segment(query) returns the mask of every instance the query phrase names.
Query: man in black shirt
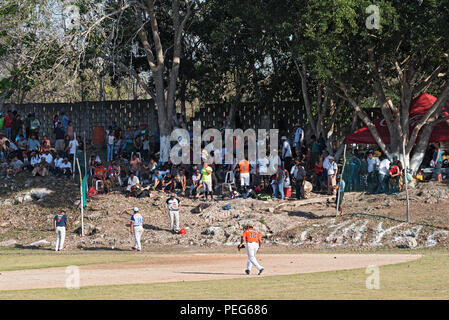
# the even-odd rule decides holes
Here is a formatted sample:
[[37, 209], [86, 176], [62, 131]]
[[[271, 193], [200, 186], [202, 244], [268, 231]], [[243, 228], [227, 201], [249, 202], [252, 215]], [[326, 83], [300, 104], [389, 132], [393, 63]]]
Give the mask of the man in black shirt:
[[296, 189], [296, 197], [299, 201], [301, 199], [305, 199], [304, 188], [306, 176], [306, 172], [301, 162], [300, 162], [296, 164], [297, 170], [295, 171]]

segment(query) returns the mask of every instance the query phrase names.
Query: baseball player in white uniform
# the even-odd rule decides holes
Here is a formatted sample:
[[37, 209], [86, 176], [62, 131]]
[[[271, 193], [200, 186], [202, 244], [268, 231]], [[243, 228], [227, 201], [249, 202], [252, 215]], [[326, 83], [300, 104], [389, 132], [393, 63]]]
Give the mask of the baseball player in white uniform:
[[244, 243], [246, 242], [247, 256], [248, 256], [247, 265], [245, 272], [248, 276], [250, 274], [253, 264], [258, 271], [258, 276], [264, 271], [264, 267], [259, 264], [256, 258], [256, 255], [258, 250], [262, 244], [261, 236], [260, 233], [255, 230], [252, 225], [246, 225], [244, 229], [243, 235], [241, 237], [241, 241], [238, 247], [239, 250], [244, 247]]
[[144, 229], [143, 228], [143, 218], [139, 212], [139, 208], [135, 207], [132, 209], [134, 213], [131, 217], [130, 227], [132, 235], [133, 234], [134, 235], [135, 243], [134, 247], [132, 247], [132, 250], [142, 251], [141, 242], [141, 237], [143, 233]]
[[173, 232], [178, 233], [179, 231], [179, 218], [180, 200], [177, 198], [175, 193], [171, 193], [170, 197], [171, 198], [167, 199], [166, 203], [168, 207], [168, 211], [170, 220], [170, 230]]

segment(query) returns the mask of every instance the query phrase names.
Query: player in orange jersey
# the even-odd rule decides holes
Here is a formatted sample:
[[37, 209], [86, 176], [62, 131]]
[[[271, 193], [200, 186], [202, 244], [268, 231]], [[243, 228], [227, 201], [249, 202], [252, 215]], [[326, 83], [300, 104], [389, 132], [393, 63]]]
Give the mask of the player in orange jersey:
[[241, 241], [240, 246], [246, 242], [246, 246], [248, 258], [247, 265], [245, 272], [249, 275], [253, 264], [259, 272], [258, 275], [262, 273], [264, 269], [258, 262], [256, 258], [256, 254], [259, 248], [262, 244], [261, 236], [259, 232], [255, 231], [252, 225], [246, 225], [244, 229], [243, 235], [241, 237]]

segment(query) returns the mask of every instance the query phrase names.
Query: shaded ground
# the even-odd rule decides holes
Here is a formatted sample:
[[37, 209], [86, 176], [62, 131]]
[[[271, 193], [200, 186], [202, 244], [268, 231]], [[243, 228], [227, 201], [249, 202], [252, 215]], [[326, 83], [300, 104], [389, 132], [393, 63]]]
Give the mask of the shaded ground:
[[[145, 262], [140, 261], [120, 262], [109, 264], [89, 265], [79, 267], [80, 286], [95, 286], [152, 283], [186, 281], [213, 280], [249, 277], [242, 273], [246, 266], [246, 255], [242, 253], [237, 255], [223, 254], [161, 255], [147, 256]], [[419, 259], [422, 255], [398, 254], [301, 254], [297, 255], [291, 254], [260, 254], [257, 259], [266, 269], [262, 276], [273, 276], [350, 269], [398, 263]], [[64, 268], [46, 268], [41, 269], [10, 271], [5, 271], [0, 274], [0, 290], [24, 290], [44, 288], [65, 288], [69, 275]], [[257, 271], [253, 269], [253, 275]]]

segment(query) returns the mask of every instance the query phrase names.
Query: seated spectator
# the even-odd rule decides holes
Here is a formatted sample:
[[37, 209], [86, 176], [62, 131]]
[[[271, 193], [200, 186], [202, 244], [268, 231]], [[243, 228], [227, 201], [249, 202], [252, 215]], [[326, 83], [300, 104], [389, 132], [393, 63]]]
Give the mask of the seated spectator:
[[141, 161], [137, 155], [135, 153], [132, 157], [131, 161], [129, 162], [130, 168], [130, 170], [135, 172], [135, 173], [139, 178], [140, 174], [141, 166]]
[[17, 156], [14, 156], [10, 164], [9, 163], [9, 167], [7, 170], [7, 177], [9, 178], [12, 176], [14, 176], [22, 171], [24, 167], [24, 163], [20, 160], [19, 160]]
[[30, 139], [28, 139], [27, 144], [27, 150], [28, 158], [31, 159], [31, 154], [33, 151], [38, 152], [40, 147], [40, 144], [38, 140], [37, 139], [35, 134], [32, 134]]
[[173, 189], [180, 188], [183, 194], [185, 193], [186, 186], [187, 182], [184, 170], [180, 170], [178, 174], [176, 175], [174, 183], [175, 184]]
[[101, 181], [103, 182], [101, 185], [101, 189], [96, 191], [103, 192], [104, 190], [104, 181], [106, 177], [107, 171], [105, 167], [100, 163], [102, 162], [96, 162], [96, 165], [94, 171], [94, 175], [92, 181], [92, 185], [95, 186], [97, 181]]
[[19, 154], [19, 150], [17, 146], [14, 142], [10, 141], [6, 141], [5, 144], [5, 155], [6, 159], [11, 159], [15, 156], [18, 156]]
[[34, 150], [31, 154], [31, 158], [29, 162], [29, 166], [28, 167], [30, 171], [34, 171], [33, 170], [41, 161], [40, 154], [35, 151]]
[[47, 163], [50, 164], [51, 167], [53, 167], [53, 158], [52, 154], [51, 154], [49, 149], [47, 149], [42, 155], [41, 153], [41, 158], [45, 158]]
[[162, 191], [166, 192], [170, 192], [174, 189], [175, 181], [170, 172], [168, 172], [165, 176], [162, 181]]
[[200, 193], [199, 189], [202, 188], [201, 175], [201, 174], [200, 170], [196, 170], [196, 171], [192, 176], [192, 184], [190, 188], [190, 195], [194, 196], [195, 198], [199, 198], [200, 194]]
[[64, 158], [62, 161], [62, 162], [58, 167], [58, 173], [65, 176], [70, 177], [72, 174], [72, 165], [69, 161], [68, 158]]
[[127, 196], [134, 194], [136, 194], [137, 189], [140, 187], [140, 183], [139, 179], [135, 174], [135, 173], [131, 171], [129, 176], [127, 185], [126, 190], [128, 192]]
[[49, 175], [50, 164], [46, 162], [46, 158], [41, 158], [39, 163], [35, 165], [33, 171], [32, 170], [32, 175], [34, 176], [38, 175], [44, 177]]
[[154, 190], [158, 189], [159, 186], [159, 189], [162, 189], [163, 176], [160, 172], [160, 170], [156, 170], [154, 174], [152, 175], [153, 189]]
[[19, 153], [18, 158], [23, 162], [27, 152], [27, 140], [25, 139], [23, 134], [21, 134], [20, 133], [19, 138], [17, 142], [17, 145], [19, 149]]
[[62, 163], [64, 159], [63, 159], [57, 152], [53, 162], [53, 170], [55, 174], [59, 174], [59, 168], [60, 168]]
[[46, 152], [47, 150], [50, 151], [51, 149], [51, 145], [50, 141], [46, 135], [45, 136], [44, 134], [43, 139], [41, 142], [40, 150], [41, 154]]

